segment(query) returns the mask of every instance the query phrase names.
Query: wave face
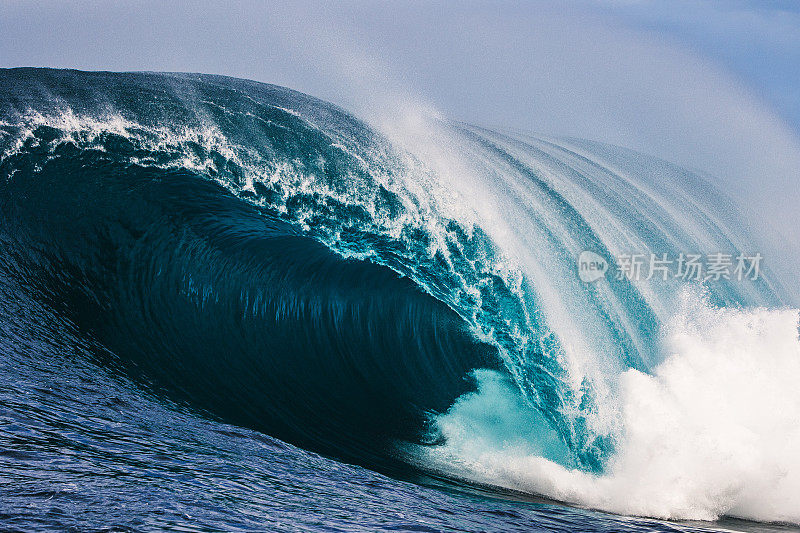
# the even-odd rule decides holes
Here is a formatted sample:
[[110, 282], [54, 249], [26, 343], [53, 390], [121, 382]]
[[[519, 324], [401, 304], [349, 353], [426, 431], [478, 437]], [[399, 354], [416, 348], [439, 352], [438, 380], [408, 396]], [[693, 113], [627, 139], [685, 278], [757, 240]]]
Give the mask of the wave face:
[[[766, 385], [776, 376], [797, 375], [797, 312], [765, 309], [782, 305], [783, 290], [766, 267], [757, 281], [722, 279], [695, 285], [685, 281], [608, 276], [595, 284], [578, 279], [578, 256], [586, 250], [608, 259], [624, 254], [749, 253], [751, 240], [733, 206], [699, 175], [641, 154], [592, 142], [504, 133], [439, 120], [392, 124], [379, 132], [335, 106], [281, 87], [217, 76], [137, 73], [123, 74], [15, 69], [3, 71], [0, 101], [0, 267], [4, 299], [22, 307], [44, 305], [91, 345], [92, 361], [221, 420], [263, 432], [312, 450], [379, 469], [404, 461], [451, 476], [513, 488], [624, 513], [710, 519], [726, 513], [767, 520], [795, 520], [798, 466], [788, 450], [797, 443], [798, 394], [779, 388], [789, 402], [774, 417], [753, 415], [779, 400], [759, 398], [746, 370], [761, 364], [758, 383]], [[747, 410], [720, 411], [720, 405], [741, 391], [754, 391]], [[687, 458], [693, 448], [718, 450], [720, 441], [730, 444], [727, 457], [698, 454], [707, 470]], [[707, 386], [715, 393], [697, 401], [705, 416], [691, 416], [693, 398]], [[60, 329], [33, 322], [38, 335], [59, 337]], [[670, 477], [690, 473], [699, 480], [687, 488]], [[752, 463], [726, 467], [729, 457], [748, 457]], [[669, 421], [666, 427], [648, 427], [654, 417]], [[660, 413], [646, 410], [654, 402], [665, 406]], [[660, 452], [677, 460], [650, 461]], [[773, 449], [780, 438], [791, 447]], [[763, 349], [773, 356], [759, 363]]]

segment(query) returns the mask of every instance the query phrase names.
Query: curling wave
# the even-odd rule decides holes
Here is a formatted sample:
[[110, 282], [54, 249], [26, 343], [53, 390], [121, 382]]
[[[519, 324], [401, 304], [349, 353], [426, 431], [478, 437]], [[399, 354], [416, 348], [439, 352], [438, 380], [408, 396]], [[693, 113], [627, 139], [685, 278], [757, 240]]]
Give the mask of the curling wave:
[[[799, 442], [795, 421], [800, 405], [794, 392], [777, 417], [725, 416], [724, 406], [738, 386], [701, 374], [711, 368], [741, 381], [757, 359], [754, 351], [779, 341], [778, 355], [762, 363], [759, 385], [794, 371], [798, 358], [796, 311], [766, 311], [782, 303], [782, 289], [767, 268], [755, 282], [720, 279], [697, 288], [679, 280], [608, 278], [591, 285], [578, 279], [577, 258], [584, 249], [608, 258], [625, 253], [746, 252], [751, 239], [734, 207], [700, 177], [668, 163], [618, 148], [583, 141], [534, 137], [427, 119], [392, 124], [379, 132], [334, 106], [284, 88], [218, 76], [138, 73], [124, 74], [14, 69], [3, 71], [0, 104], [0, 270], [14, 300], [43, 302], [77, 327], [96, 348], [96, 363], [116, 368], [167, 395], [229, 422], [254, 428], [308, 448], [373, 467], [402, 460], [455, 477], [511, 487], [619, 512], [706, 519], [730, 513], [767, 520], [795, 520], [798, 465], [775, 441]], [[697, 450], [719, 449], [719, 440], [732, 444], [727, 456], [753, 460], [734, 469], [699, 452], [707, 471], [686, 458]], [[714, 398], [696, 400], [705, 417], [694, 416], [687, 402], [707, 385]], [[692, 315], [715, 318], [690, 326]], [[640, 406], [664, 405], [658, 414]], [[662, 416], [666, 426], [648, 423]]]

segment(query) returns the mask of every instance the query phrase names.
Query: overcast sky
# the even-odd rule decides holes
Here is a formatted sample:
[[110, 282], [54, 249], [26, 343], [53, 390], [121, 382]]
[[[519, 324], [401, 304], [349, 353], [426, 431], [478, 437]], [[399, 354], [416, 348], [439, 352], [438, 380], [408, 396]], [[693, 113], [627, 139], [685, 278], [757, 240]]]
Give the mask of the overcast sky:
[[598, 0], [467, 2], [385, 2], [347, 1], [330, 5], [309, 1], [265, 2], [64, 1], [0, 0], [0, 66], [32, 65], [86, 69], [190, 71], [225, 74], [288, 86], [343, 105], [365, 118], [402, 101], [430, 107], [448, 117], [489, 126], [577, 136], [624, 145], [716, 174], [720, 184], [747, 208], [796, 243], [800, 237], [800, 1]]

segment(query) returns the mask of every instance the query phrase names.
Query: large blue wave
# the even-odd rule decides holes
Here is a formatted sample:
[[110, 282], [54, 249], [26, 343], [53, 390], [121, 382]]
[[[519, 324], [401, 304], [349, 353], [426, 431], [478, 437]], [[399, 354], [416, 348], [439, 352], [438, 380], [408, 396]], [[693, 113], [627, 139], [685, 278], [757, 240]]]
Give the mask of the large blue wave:
[[[412, 132], [401, 142], [332, 105], [281, 87], [223, 77], [191, 74], [113, 73], [13, 69], [3, 71], [0, 101], [0, 267], [18, 299], [43, 302], [72, 323], [96, 346], [96, 362], [133, 376], [143, 384], [216, 417], [354, 462], [383, 467], [398, 459], [397, 441], [437, 448], [448, 439], [442, 419], [501, 379], [514, 401], [480, 407], [510, 420], [529, 441], [552, 442], [550, 458], [564, 466], [600, 474], [615, 451], [619, 429], [608, 416], [617, 377], [628, 368], [648, 372], [661, 363], [660, 333], [685, 282], [608, 277], [603, 283], [586, 284], [577, 277], [577, 257], [585, 249], [607, 258], [622, 253], [747, 252], [748, 237], [734, 207], [699, 176], [654, 158], [597, 143], [495, 132], [464, 124], [436, 121], [430, 137]], [[768, 272], [752, 284], [723, 279], [705, 289], [711, 305], [775, 305], [781, 303], [781, 289]], [[440, 163], [456, 153], [458, 166]]]

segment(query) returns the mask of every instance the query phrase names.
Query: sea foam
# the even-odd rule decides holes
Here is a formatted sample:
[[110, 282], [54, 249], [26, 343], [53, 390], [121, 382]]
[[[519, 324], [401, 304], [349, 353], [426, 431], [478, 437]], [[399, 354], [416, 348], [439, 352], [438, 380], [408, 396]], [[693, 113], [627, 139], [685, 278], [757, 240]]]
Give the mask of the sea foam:
[[[477, 375], [480, 391], [463, 398], [437, 420], [447, 444], [423, 452], [426, 464], [460, 477], [613, 512], [676, 519], [712, 520], [724, 515], [764, 521], [800, 522], [800, 389], [795, 378], [800, 374], [800, 346], [797, 309], [741, 309], [713, 307], [687, 290], [674, 318], [663, 326], [664, 361], [650, 374], [630, 369], [621, 375], [617, 384], [618, 416], [623, 424], [603, 474], [594, 475], [570, 467], [549, 443], [550, 437], [527, 438], [537, 417], [526, 417], [527, 422], [508, 427], [510, 418], [502, 412], [490, 417], [492, 406], [508, 405], [517, 391], [497, 386], [490, 375]], [[508, 395], [502, 402], [496, 396]]]

